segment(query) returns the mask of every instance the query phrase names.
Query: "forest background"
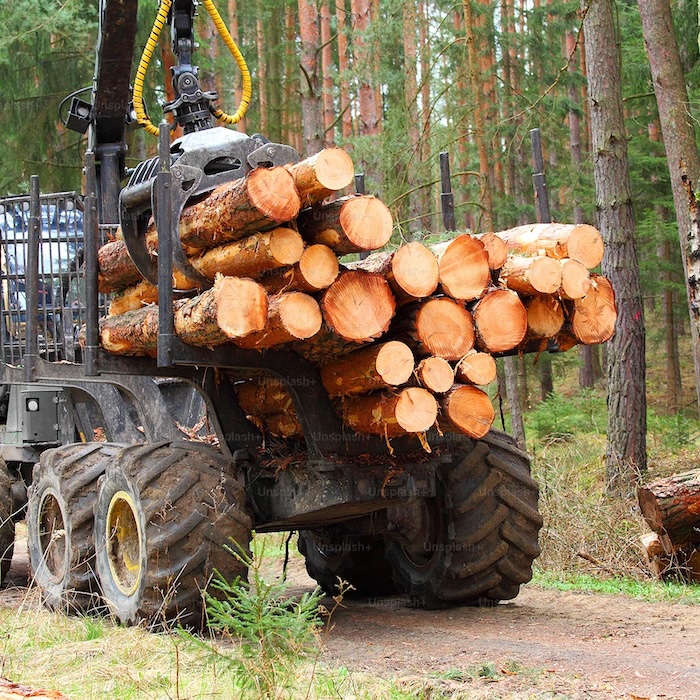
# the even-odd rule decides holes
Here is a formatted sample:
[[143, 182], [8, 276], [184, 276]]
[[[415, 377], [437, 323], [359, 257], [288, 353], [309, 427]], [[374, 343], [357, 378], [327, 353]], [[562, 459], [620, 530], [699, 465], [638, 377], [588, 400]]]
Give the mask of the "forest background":
[[[620, 70], [619, 92], [627, 144], [634, 243], [613, 266], [636, 269], [638, 264], [641, 298], [630, 300], [618, 291], [621, 327], [631, 318], [655, 361], [645, 393], [643, 347], [630, 366], [644, 393], [648, 394], [655, 415], [670, 417], [689, 439], [698, 416], [684, 271], [668, 163], [637, 2], [597, 0], [593, 4], [544, 0], [220, 0], [220, 9], [253, 74], [253, 102], [239, 129], [293, 145], [304, 155], [335, 144], [351, 153], [357, 170], [366, 173], [366, 191], [379, 195], [395, 215], [395, 243], [412, 238], [421, 240], [441, 234], [439, 153], [449, 152], [458, 228], [482, 231], [538, 221], [531, 186], [530, 129], [541, 128], [552, 220], [600, 224], [600, 183], [593, 176], [602, 149], [595, 147], [584, 25], [597, 32], [599, 6], [611, 10], [607, 38], [597, 47], [609, 49]], [[61, 102], [70, 92], [91, 87], [98, 16], [95, 0], [6, 0], [0, 8], [0, 193], [20, 194], [28, 189], [28, 176], [39, 173], [43, 191], [80, 190], [84, 139], [63, 127]], [[518, 404], [526, 411], [548, 397], [549, 405], [556, 405], [556, 392], [578, 391], [578, 387], [605, 396], [606, 382], [618, 382], [608, 348], [586, 348], [550, 358], [546, 352], [534, 364], [532, 355], [512, 362], [517, 373]], [[203, 85], [216, 88], [222, 107], [231, 114], [240, 102], [240, 74], [203, 9], [197, 21], [199, 49], [195, 58]], [[660, 0], [670, 10], [688, 99], [684, 102], [691, 128], [694, 130], [700, 93], [697, 4], [689, 0]], [[616, 408], [623, 437], [618, 452], [607, 450], [608, 482], [615, 458], [630, 461], [632, 470], [645, 471], [647, 446], [638, 435], [647, 430], [644, 401], [635, 400], [641, 416], [630, 416], [630, 405]], [[148, 75], [146, 93], [149, 113], [160, 119], [160, 106], [170, 98], [168, 76], [172, 58], [166, 37]], [[132, 166], [155, 153], [156, 141], [139, 128], [129, 134], [128, 164]], [[144, 45], [157, 7], [155, 0], [142, 0], [137, 45]], [[648, 324], [633, 305], [639, 301]], [[615, 231], [602, 231], [611, 244]]]

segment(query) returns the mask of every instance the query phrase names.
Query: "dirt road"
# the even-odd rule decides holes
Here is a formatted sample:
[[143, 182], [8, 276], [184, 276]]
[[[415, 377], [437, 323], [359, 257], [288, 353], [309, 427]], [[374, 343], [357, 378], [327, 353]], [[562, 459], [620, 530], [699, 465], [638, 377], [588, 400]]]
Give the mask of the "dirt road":
[[[352, 672], [365, 672], [378, 676], [396, 678], [403, 686], [419, 688], [434, 687], [448, 695], [490, 698], [605, 698], [691, 700], [700, 699], [700, 608], [691, 605], [640, 602], [626, 597], [552, 591], [526, 585], [517, 600], [491, 608], [460, 608], [432, 611], [411, 608], [405, 598], [365, 599], [347, 601], [335, 612], [326, 642], [325, 661], [334, 667], [343, 666]], [[11, 606], [21, 600], [27, 581], [26, 545], [18, 539], [10, 577], [10, 587], [0, 592], [0, 605]], [[301, 558], [292, 558], [288, 576], [295, 593], [313, 589], [313, 582], [306, 575]]]

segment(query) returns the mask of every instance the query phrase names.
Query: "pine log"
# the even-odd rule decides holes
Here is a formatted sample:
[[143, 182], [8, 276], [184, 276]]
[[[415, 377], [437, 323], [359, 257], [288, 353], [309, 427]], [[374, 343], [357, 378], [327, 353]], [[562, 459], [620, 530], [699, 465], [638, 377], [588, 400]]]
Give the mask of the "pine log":
[[605, 277], [598, 275], [591, 275], [592, 286], [587, 295], [570, 303], [570, 313], [571, 327], [575, 336], [584, 344], [595, 344], [604, 342], [610, 339], [614, 333], [617, 316], [614, 291], [611, 284]]
[[562, 270], [559, 262], [555, 259], [544, 256], [529, 257], [509, 255], [501, 269], [499, 282], [521, 295], [530, 296], [537, 294], [552, 294], [558, 291], [562, 284]]
[[263, 416], [277, 414], [294, 414], [294, 407], [291, 395], [282, 382], [276, 378], [267, 377], [233, 385], [241, 407], [248, 415]]
[[430, 296], [436, 290], [439, 280], [439, 267], [434, 254], [427, 248], [419, 242], [412, 242], [402, 246], [394, 252], [381, 252], [375, 253], [362, 260], [346, 264], [347, 269], [359, 269], [369, 272], [378, 273], [386, 278], [399, 304], [405, 303]]
[[683, 473], [660, 479], [648, 485], [639, 487], [637, 493], [641, 512], [651, 529], [659, 535], [667, 553], [672, 552], [674, 548], [689, 544], [700, 544], [700, 468]]
[[664, 574], [667, 572], [671, 564], [671, 555], [665, 551], [659, 535], [653, 532], [640, 537], [640, 542], [644, 555], [646, 564], [650, 570], [657, 579], [662, 579]]
[[455, 376], [457, 383], [472, 385], [487, 385], [496, 379], [497, 373], [497, 367], [495, 361], [491, 354], [475, 351], [471, 351], [456, 365], [455, 372]]
[[312, 293], [326, 289], [335, 281], [339, 273], [338, 259], [333, 250], [322, 244], [316, 244], [308, 247], [304, 250], [298, 262], [290, 268], [281, 268], [263, 276], [257, 280], [266, 290], [270, 295], [283, 291], [299, 291]]
[[491, 401], [485, 392], [473, 386], [455, 385], [445, 396], [440, 399], [441, 414], [442, 422], [473, 438], [478, 439], [484, 436], [490, 429], [495, 416], [495, 412]]
[[480, 298], [485, 293], [491, 279], [487, 253], [482, 242], [468, 234], [463, 234], [450, 241], [430, 246], [438, 261], [439, 267], [439, 280], [444, 292], [455, 299], [468, 301]]
[[474, 328], [472, 316], [460, 303], [445, 297], [427, 299], [405, 308], [396, 323], [393, 331], [396, 337], [408, 343], [419, 357], [436, 356], [449, 360], [458, 360], [473, 348], [474, 340]]
[[[186, 207], [182, 213], [179, 226], [180, 241], [188, 254], [238, 240], [257, 232], [268, 230], [295, 219], [300, 209], [300, 200], [291, 175], [284, 167], [256, 168], [245, 177], [219, 186], [203, 199]], [[147, 231], [147, 243], [151, 253], [157, 252], [157, 235], [154, 228]]]
[[367, 345], [366, 343], [348, 341], [332, 331], [325, 323], [319, 332], [307, 340], [294, 343], [292, 347], [302, 357], [316, 364], [321, 366], [337, 358], [346, 356]]
[[69, 700], [67, 696], [60, 692], [55, 690], [40, 689], [19, 684], [10, 681], [4, 678], [0, 678], [0, 700], [22, 700], [29, 697], [33, 700]]
[[570, 258], [583, 264], [589, 269], [595, 268], [602, 260], [604, 249], [603, 239], [599, 232], [594, 227], [584, 224], [570, 224], [548, 223], [521, 226], [495, 233], [500, 238], [504, 241], [511, 252], [527, 255], [537, 254], [543, 251], [552, 258]]
[[409, 433], [425, 432], [434, 425], [437, 415], [437, 402], [430, 392], [425, 389], [417, 387], [406, 388], [395, 394], [376, 392], [366, 395], [344, 399], [339, 404], [339, 409], [346, 424], [356, 432], [374, 434], [391, 437]]
[[347, 396], [367, 393], [373, 390], [397, 386], [408, 381], [414, 369], [414, 359], [410, 348], [404, 343], [397, 341], [391, 341], [377, 345], [373, 345], [356, 351], [340, 359], [330, 358], [329, 362], [322, 367], [321, 374], [323, 385], [331, 396]]
[[477, 348], [485, 352], [498, 353], [505, 352], [517, 346], [523, 339], [527, 331], [527, 313], [523, 304], [516, 292], [504, 289], [492, 289], [473, 306], [473, 313], [475, 332], [475, 344]]
[[328, 204], [306, 210], [299, 215], [298, 222], [299, 230], [306, 241], [313, 244], [319, 243], [329, 246], [339, 255], [377, 249], [383, 247], [389, 240], [392, 233], [393, 221], [390, 211], [382, 201], [370, 195], [355, 195], [342, 198]]
[[334, 333], [347, 340], [353, 342], [368, 342], [386, 332], [395, 311], [396, 304], [388, 283], [381, 275], [358, 271], [347, 271], [341, 273], [336, 280], [324, 293], [321, 303], [324, 319]]
[[[177, 301], [174, 306], [174, 330], [178, 338], [189, 344], [206, 347], [221, 344], [263, 329], [267, 319], [267, 296], [263, 288], [252, 280], [220, 276], [212, 288], [191, 299]], [[109, 352], [128, 355], [154, 355], [157, 348], [158, 322], [158, 306], [152, 305], [119, 315], [105, 317], [101, 322], [101, 345]]]
[[553, 296], [539, 295], [525, 300], [525, 305], [527, 313], [527, 335], [532, 338], [551, 338], [557, 335], [562, 328], [565, 319], [563, 306], [560, 300]]
[[589, 291], [591, 287], [591, 276], [589, 270], [582, 264], [577, 261], [570, 259], [560, 260], [562, 279], [562, 284], [559, 293], [562, 298], [571, 300], [584, 297]]
[[451, 388], [454, 383], [454, 371], [448, 361], [443, 358], [434, 356], [423, 359], [415, 368], [415, 375], [419, 385], [427, 389], [434, 394], [441, 394], [446, 392]]
[[146, 280], [141, 280], [140, 282], [114, 294], [110, 300], [108, 312], [109, 316], [119, 315], [131, 311], [139, 309], [147, 305], [157, 303], [158, 299], [158, 291], [156, 287]]
[[271, 435], [285, 439], [299, 439], [303, 438], [303, 430], [295, 413], [278, 413], [261, 416], [260, 419], [263, 426], [263, 430]]
[[506, 260], [508, 255], [508, 248], [504, 241], [492, 232], [484, 234], [477, 234], [476, 236], [484, 245], [488, 258], [488, 262], [490, 270], [498, 270], [502, 267]]
[[348, 186], [353, 182], [354, 174], [354, 166], [351, 158], [344, 150], [337, 148], [328, 148], [295, 164], [286, 166], [292, 176], [301, 200], [301, 206], [306, 207], [320, 203], [330, 195]]
[[310, 338], [318, 332], [322, 325], [322, 316], [318, 302], [312, 296], [299, 292], [285, 292], [269, 298], [268, 303], [267, 322], [263, 330], [251, 333], [235, 342], [242, 347], [254, 349], [263, 349]]
[[101, 246], [98, 251], [98, 288], [101, 293], [109, 293], [124, 289], [139, 282], [143, 278], [129, 255], [126, 244], [123, 240], [119, 239]]

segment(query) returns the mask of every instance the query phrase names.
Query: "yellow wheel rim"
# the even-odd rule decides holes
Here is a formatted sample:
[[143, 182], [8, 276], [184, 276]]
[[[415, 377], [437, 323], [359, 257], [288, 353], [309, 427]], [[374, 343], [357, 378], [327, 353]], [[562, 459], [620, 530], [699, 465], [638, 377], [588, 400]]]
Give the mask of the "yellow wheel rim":
[[107, 513], [106, 534], [106, 546], [111, 575], [119, 590], [126, 596], [131, 596], [137, 591], [142, 577], [141, 557], [142, 543], [142, 533], [140, 528], [133, 498], [126, 491], [119, 491], [112, 496]]

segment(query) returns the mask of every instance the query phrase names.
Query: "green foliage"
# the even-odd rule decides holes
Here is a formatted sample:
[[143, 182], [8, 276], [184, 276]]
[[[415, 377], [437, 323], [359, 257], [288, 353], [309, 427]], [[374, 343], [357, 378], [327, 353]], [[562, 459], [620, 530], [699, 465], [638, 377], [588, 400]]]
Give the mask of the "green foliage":
[[303, 662], [316, 657], [320, 652], [319, 631], [323, 624], [322, 611], [320, 604], [323, 595], [319, 588], [296, 599], [290, 598], [287, 584], [282, 581], [267, 582], [260, 569], [264, 556], [264, 544], [256, 544], [252, 558], [231, 549], [231, 553], [249, 566], [250, 583], [239, 579], [230, 582], [217, 575], [211, 586], [215, 593], [205, 593], [207, 617], [210, 628], [221, 634], [226, 643], [207, 644], [187, 633], [183, 633], [189, 640], [208, 649], [216, 662], [224, 664], [236, 673], [244, 690], [262, 698], [295, 697], [298, 670]]
[[526, 428], [541, 440], [564, 439], [570, 439], [581, 433], [592, 433], [601, 434], [605, 432], [607, 419], [605, 400], [599, 391], [584, 390], [573, 396], [565, 396], [560, 393], [556, 393], [540, 403], [526, 415]]

